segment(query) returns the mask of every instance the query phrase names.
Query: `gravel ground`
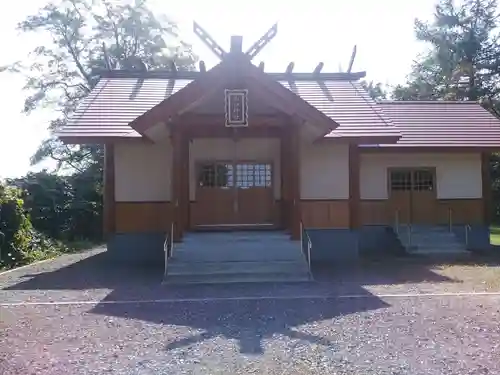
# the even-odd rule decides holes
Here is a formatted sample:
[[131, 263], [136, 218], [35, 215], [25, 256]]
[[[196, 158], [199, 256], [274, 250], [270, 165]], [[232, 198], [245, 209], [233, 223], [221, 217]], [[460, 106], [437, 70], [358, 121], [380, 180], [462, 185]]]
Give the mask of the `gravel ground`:
[[[431, 266], [417, 263], [377, 264], [341, 270], [319, 271], [315, 274], [320, 282], [307, 284], [199, 286], [172, 287], [159, 285], [162, 270], [141, 270], [107, 266], [101, 259], [102, 248], [88, 253], [68, 256], [0, 276], [0, 374], [170, 374], [413, 374], [500, 374], [500, 294], [485, 295], [400, 297], [388, 295], [415, 292], [437, 293], [481, 291], [496, 292], [495, 283], [484, 284], [480, 274], [487, 268], [491, 279], [496, 279], [498, 268], [490, 265], [478, 266], [477, 276], [473, 277], [475, 267], [470, 265]], [[12, 302], [74, 301], [68, 304], [11, 304]]]

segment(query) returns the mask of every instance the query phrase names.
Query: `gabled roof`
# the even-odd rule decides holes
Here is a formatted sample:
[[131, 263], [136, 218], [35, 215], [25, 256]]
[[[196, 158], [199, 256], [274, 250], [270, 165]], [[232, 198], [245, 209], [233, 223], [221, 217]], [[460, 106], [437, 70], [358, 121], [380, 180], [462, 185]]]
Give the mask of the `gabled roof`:
[[285, 88], [251, 63], [245, 54], [232, 53], [213, 68], [193, 80], [184, 87], [164, 100], [130, 123], [130, 127], [143, 134], [149, 128], [161, 121], [169, 120], [174, 122], [178, 116], [194, 107], [205, 99], [227, 88], [242, 85], [246, 88], [256, 93], [271, 106], [301, 122], [319, 129], [321, 137], [338, 127], [337, 123], [331, 118], [301, 99]]
[[394, 123], [401, 131], [403, 135], [396, 144], [380, 145], [385, 147], [483, 147], [500, 148], [500, 120], [476, 102], [452, 101], [381, 101], [380, 105], [384, 113], [393, 119]]
[[[140, 138], [141, 134], [129, 126], [140, 117], [205, 73], [193, 72], [179, 72], [175, 75], [171, 72], [143, 72], [111, 71], [105, 73], [93, 91], [82, 102], [73, 116], [57, 134], [61, 138], [84, 138], [88, 139], [104, 137], [121, 138]], [[270, 79], [279, 82], [278, 87], [286, 88], [291, 97], [301, 98], [322, 115], [338, 125], [336, 129], [326, 134], [326, 138], [357, 137], [385, 137], [397, 139], [401, 135], [392, 122], [356, 81], [365, 73], [323, 73], [313, 77], [309, 74], [296, 73], [292, 75], [281, 73], [265, 73]]]

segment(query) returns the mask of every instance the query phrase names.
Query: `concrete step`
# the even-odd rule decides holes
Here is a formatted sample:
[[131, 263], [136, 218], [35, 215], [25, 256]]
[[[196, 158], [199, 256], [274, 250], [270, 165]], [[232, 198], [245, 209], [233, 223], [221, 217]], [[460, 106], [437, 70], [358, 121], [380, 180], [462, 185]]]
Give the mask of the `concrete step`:
[[412, 227], [411, 240], [411, 246], [407, 230], [407, 228], [400, 228], [399, 236], [398, 237], [401, 243], [407, 250], [410, 254], [450, 254], [467, 253], [465, 245], [460, 242], [453, 233], [449, 232], [448, 228], [442, 226], [430, 227], [423, 226], [421, 227]]
[[465, 249], [461, 248], [454, 249], [444, 248], [418, 248], [416, 249], [412, 249], [408, 252], [411, 254], [462, 254], [466, 254], [471, 253]]
[[[454, 240], [452, 241], [417, 241], [412, 239], [411, 244], [412, 245], [420, 246], [424, 247], [429, 246], [434, 246], [453, 247], [460, 247], [464, 246], [463, 244], [459, 242]], [[404, 244], [408, 245], [410, 241], [401, 241], [402, 244]]]
[[224, 283], [247, 282], [302, 282], [310, 280], [310, 275], [307, 264], [302, 253], [299, 241], [291, 241], [289, 235], [283, 232], [261, 231], [242, 232], [233, 231], [231, 232], [200, 232], [187, 234], [181, 243], [174, 244], [173, 252], [168, 268], [166, 283]]
[[225, 274], [203, 275], [167, 275], [167, 277], [164, 281], [164, 284], [209, 284], [232, 283], [266, 283], [270, 282], [281, 283], [286, 283], [307, 282], [311, 281], [309, 274], [305, 274], [293, 275], [288, 273], [260, 274], [249, 273], [245, 274], [238, 273], [240, 274]]
[[168, 266], [168, 275], [198, 275], [242, 274], [272, 274], [279, 273], [298, 274], [302, 273], [307, 275], [308, 271], [307, 266], [303, 260], [295, 261], [280, 261], [264, 262], [258, 261], [250, 262], [246, 261], [238, 262], [180, 262], [173, 259]]

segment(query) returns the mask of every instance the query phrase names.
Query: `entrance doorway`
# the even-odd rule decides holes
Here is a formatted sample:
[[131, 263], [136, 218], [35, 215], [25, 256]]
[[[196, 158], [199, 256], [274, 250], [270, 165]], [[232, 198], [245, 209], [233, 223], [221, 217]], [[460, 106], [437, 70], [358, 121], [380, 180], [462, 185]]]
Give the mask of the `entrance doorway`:
[[234, 162], [220, 161], [199, 162], [196, 169], [196, 193], [197, 213], [195, 213], [197, 226], [204, 226], [223, 227], [227, 226], [238, 227], [244, 227], [274, 224], [273, 168], [272, 163], [264, 161], [238, 161]]
[[397, 168], [389, 170], [390, 207], [400, 224], [435, 224], [437, 221], [436, 216], [436, 201], [435, 172], [434, 168]]

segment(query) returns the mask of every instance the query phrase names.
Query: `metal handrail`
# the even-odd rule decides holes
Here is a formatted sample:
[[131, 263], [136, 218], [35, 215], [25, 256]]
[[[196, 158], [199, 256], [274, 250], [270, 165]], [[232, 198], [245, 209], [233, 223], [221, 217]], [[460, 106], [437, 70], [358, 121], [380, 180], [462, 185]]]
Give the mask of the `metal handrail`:
[[169, 258], [171, 258], [173, 254], [173, 241], [174, 225], [172, 222], [171, 226], [170, 233], [167, 233], [164, 243], [163, 247], [164, 249], [164, 276], [163, 274], [164, 279], [166, 278], [168, 271], [168, 262]]
[[466, 249], [468, 248], [469, 238], [469, 231], [473, 230], [472, 229], [471, 225], [470, 224], [466, 224], [465, 227], [465, 237]]
[[171, 225], [170, 236], [170, 248], [169, 257], [171, 257], [173, 256], [174, 242], [174, 224], [172, 221]]
[[408, 243], [408, 248], [411, 249], [412, 243], [412, 227], [411, 223], [408, 223], [407, 227]]
[[395, 214], [395, 224], [396, 234], [400, 235], [399, 234], [399, 209], [396, 209]]
[[[304, 226], [302, 221], [300, 221], [300, 234], [301, 250], [307, 262], [309, 272], [311, 275], [311, 258], [312, 242], [308, 233], [305, 231]], [[305, 234], [306, 244], [306, 249], [304, 249], [304, 236]]]

